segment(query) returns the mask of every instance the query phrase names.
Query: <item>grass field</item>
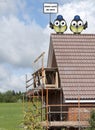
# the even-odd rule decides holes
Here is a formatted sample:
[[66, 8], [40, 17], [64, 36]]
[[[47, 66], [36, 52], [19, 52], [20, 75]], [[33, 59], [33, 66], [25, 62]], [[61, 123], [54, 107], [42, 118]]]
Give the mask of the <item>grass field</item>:
[[0, 130], [21, 130], [23, 129], [19, 128], [19, 125], [23, 119], [23, 118], [22, 103], [0, 103]]

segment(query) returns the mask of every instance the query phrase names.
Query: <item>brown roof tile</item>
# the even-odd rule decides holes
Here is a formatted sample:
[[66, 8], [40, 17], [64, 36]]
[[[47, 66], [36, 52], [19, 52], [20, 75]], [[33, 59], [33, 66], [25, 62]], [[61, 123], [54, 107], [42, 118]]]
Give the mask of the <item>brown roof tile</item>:
[[53, 57], [55, 56], [55, 58], [59, 72], [61, 84], [61, 86], [63, 89], [65, 99], [77, 99], [79, 94], [81, 99], [95, 99], [95, 35], [93, 34], [82, 34], [78, 35], [70, 34], [56, 35], [58, 34], [52, 34], [51, 36], [50, 43], [50, 47], [49, 52], [51, 52], [51, 54], [49, 53], [48, 63], [48, 67], [52, 67], [54, 61]]

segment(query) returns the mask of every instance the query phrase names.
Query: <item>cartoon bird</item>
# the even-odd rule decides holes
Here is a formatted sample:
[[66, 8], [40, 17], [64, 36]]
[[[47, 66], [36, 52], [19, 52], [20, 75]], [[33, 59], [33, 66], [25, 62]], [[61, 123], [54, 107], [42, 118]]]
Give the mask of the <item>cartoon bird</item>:
[[74, 16], [74, 18], [71, 22], [70, 26], [70, 30], [75, 34], [80, 34], [83, 30], [87, 28], [88, 25], [87, 20], [85, 24], [84, 24], [82, 20], [81, 20], [79, 15], [75, 15], [77, 16]]
[[67, 24], [65, 20], [65, 18], [64, 20], [62, 15], [58, 15], [56, 19], [54, 20], [53, 25], [50, 21], [50, 28], [55, 30], [55, 32], [59, 34], [63, 34], [67, 29]]

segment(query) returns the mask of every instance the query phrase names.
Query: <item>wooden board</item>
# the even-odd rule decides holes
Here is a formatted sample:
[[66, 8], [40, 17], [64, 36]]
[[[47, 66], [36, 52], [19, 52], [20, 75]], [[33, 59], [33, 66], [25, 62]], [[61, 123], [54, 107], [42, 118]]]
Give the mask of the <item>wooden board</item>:
[[[55, 121], [53, 122], [48, 122], [48, 126], [51, 127], [55, 126], [58, 127], [80, 127], [78, 126], [84, 127], [88, 127], [89, 125], [88, 121], [79, 121], [81, 122], [75, 121]], [[42, 126], [47, 126], [47, 122], [43, 121], [45, 122], [41, 122]]]

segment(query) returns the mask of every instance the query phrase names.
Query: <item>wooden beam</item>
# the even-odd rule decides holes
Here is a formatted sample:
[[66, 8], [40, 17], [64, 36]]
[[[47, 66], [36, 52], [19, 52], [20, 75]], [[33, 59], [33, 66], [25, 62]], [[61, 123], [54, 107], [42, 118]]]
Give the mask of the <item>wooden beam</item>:
[[[42, 108], [41, 111], [41, 121], [43, 121], [43, 110]], [[43, 109], [43, 89], [42, 90], [42, 102], [41, 103]]]
[[[65, 104], [59, 105], [61, 104], [56, 104], [48, 105], [49, 108], [49, 106], [54, 107], [64, 106], [71, 107], [78, 107], [77, 103], [75, 104], [71, 103], [73, 104]], [[95, 106], [94, 102], [93, 104], [81, 104], [80, 102], [80, 107], [95, 107]]]
[[58, 88], [58, 72], [56, 72], [56, 88]]
[[[47, 124], [46, 129], [48, 130], [48, 107], [46, 109], [46, 120]], [[48, 106], [48, 93], [48, 89], [46, 89], [46, 106]]]
[[62, 117], [62, 102], [63, 102], [62, 98], [63, 100], [62, 95], [62, 91], [60, 89], [60, 112], [61, 110], [60, 116], [61, 122], [63, 120]]
[[31, 82], [29, 81], [33, 80], [33, 77], [31, 78], [30, 79], [26, 81], [26, 83]]
[[38, 56], [34, 62], [35, 63], [46, 53], [44, 52], [39, 56]]
[[81, 129], [80, 126], [81, 126], [80, 121], [80, 96], [78, 94], [78, 116], [79, 120], [78, 118], [79, 124], [79, 128], [78, 129], [80, 130]]
[[[71, 127], [78, 128], [78, 121], [53, 121], [48, 123], [50, 124], [48, 126], [51, 127], [64, 127], [62, 128], [67, 127]], [[81, 122], [81, 127], [84, 128], [89, 127], [89, 122], [87, 121], [81, 121], [80, 124]], [[42, 126], [47, 126], [47, 121], [46, 123], [46, 121], [42, 122], [41, 123]]]

